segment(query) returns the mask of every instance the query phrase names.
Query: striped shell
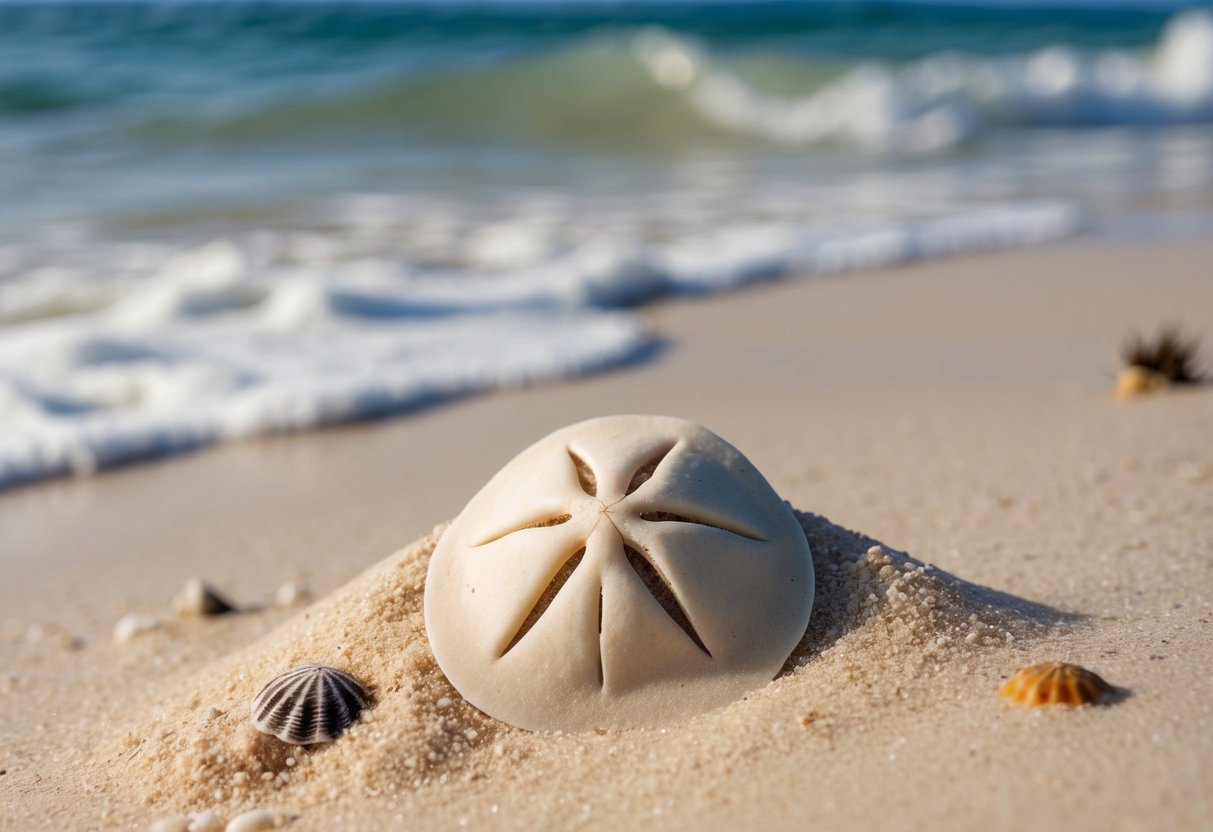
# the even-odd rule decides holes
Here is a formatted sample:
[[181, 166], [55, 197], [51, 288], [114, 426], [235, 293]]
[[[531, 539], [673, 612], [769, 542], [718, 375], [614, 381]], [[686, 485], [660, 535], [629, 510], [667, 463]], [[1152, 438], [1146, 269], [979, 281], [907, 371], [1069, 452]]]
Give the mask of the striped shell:
[[370, 696], [358, 680], [346, 672], [327, 666], [309, 664], [291, 670], [273, 679], [255, 697], [251, 706], [251, 716], [254, 727], [289, 744], [300, 745], [333, 741], [353, 723], [369, 702]]
[[1114, 688], [1098, 675], [1080, 666], [1061, 662], [1048, 662], [1027, 666], [1018, 671], [1000, 688], [1000, 695], [1019, 704], [1031, 706], [1058, 704], [1081, 705], [1096, 703], [1113, 692]]

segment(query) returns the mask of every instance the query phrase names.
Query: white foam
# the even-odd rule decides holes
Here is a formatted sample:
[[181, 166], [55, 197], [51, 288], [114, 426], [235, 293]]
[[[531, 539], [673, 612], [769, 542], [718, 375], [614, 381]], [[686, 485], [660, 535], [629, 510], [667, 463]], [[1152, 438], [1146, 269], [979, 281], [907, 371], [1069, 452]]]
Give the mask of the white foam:
[[1077, 232], [1082, 220], [1074, 206], [1058, 202], [997, 207], [915, 223], [868, 223], [846, 228], [800, 231], [787, 227], [736, 228], [727, 233], [714, 234], [671, 249], [664, 256], [671, 286], [685, 292], [709, 292], [788, 275], [819, 276], [892, 266], [922, 259], [1028, 245], [1059, 239]]
[[[140, 333], [94, 317], [55, 322], [0, 336], [0, 421], [7, 427], [0, 436], [0, 486], [66, 473], [90, 473], [98, 468], [241, 437], [307, 428], [394, 413], [474, 392], [570, 377], [590, 372], [633, 358], [649, 339], [631, 315], [601, 312], [468, 314], [453, 319], [392, 321], [342, 320], [342, 316], [309, 308], [296, 327], [283, 327], [281, 316], [268, 325], [253, 311], [193, 322], [175, 315], [152, 329], [143, 318]], [[298, 293], [298, 287], [284, 286], [281, 293]]]
[[[345, 237], [310, 250], [321, 262], [284, 263], [299, 238], [254, 233], [246, 239], [223, 239], [149, 262], [143, 275], [125, 274], [91, 302], [53, 316], [0, 326], [0, 486], [66, 474], [87, 474], [106, 467], [243, 437], [303, 429], [395, 413], [480, 391], [578, 376], [639, 357], [653, 341], [635, 315], [616, 309], [663, 294], [716, 292], [772, 277], [820, 275], [895, 264], [912, 259], [1037, 242], [1070, 234], [1077, 228], [1077, 213], [1063, 204], [1005, 206], [916, 222], [850, 223], [832, 227], [775, 219], [657, 243], [616, 235], [572, 247], [548, 248], [546, 260], [532, 241], [513, 252], [528, 266], [485, 270], [475, 256], [462, 270], [421, 271], [384, 259], [341, 259]], [[32, 293], [44, 279], [47, 295], [86, 296], [89, 275], [42, 269], [8, 282]]]

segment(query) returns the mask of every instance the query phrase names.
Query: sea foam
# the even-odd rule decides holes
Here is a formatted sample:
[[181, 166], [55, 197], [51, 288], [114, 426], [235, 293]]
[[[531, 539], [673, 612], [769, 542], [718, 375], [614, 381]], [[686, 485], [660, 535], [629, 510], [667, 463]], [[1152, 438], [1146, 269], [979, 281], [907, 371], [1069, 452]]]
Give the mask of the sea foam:
[[690, 234], [662, 244], [626, 244], [600, 240], [557, 252], [527, 240], [525, 222], [513, 230], [520, 239], [509, 266], [488, 269], [474, 252], [461, 270], [418, 270], [387, 259], [339, 257], [319, 242], [259, 235], [222, 239], [184, 251], [132, 256], [128, 246], [111, 253], [108, 280], [83, 270], [39, 268], [10, 279], [0, 297], [0, 400], [0, 486], [98, 469], [234, 439], [384, 416], [483, 391], [579, 376], [638, 359], [652, 350], [656, 338], [627, 307], [667, 294], [719, 292], [763, 279], [831, 274], [950, 254], [1034, 243], [1071, 234], [1080, 222], [1075, 210], [1064, 204], [1009, 205], [913, 222], [871, 222], [827, 227], [781, 222], [733, 226], [715, 234]]

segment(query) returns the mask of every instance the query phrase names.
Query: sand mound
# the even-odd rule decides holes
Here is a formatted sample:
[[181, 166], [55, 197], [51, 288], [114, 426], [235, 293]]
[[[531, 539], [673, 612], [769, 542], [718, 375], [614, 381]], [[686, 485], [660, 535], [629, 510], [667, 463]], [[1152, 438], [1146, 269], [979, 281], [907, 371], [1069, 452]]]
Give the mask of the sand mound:
[[1029, 639], [1073, 616], [962, 580], [857, 533], [838, 527], [818, 515], [796, 512], [815, 557], [817, 596], [808, 630], [784, 668], [784, 672], [853, 654], [867, 664], [891, 660], [918, 673], [942, 672], [945, 663], [961, 662], [972, 648], [1014, 644], [1018, 639]]
[[[573, 751], [561, 735], [528, 733], [495, 721], [464, 702], [437, 667], [425, 636], [422, 605], [426, 566], [443, 527], [388, 558], [246, 648], [211, 664], [184, 689], [170, 692], [148, 718], [103, 754], [113, 788], [163, 814], [211, 809], [227, 816], [262, 805], [306, 813], [308, 806], [379, 798], [404, 811], [421, 799], [462, 800], [483, 781], [558, 776], [568, 777], [596, 756], [600, 768], [635, 748], [655, 771], [664, 764], [653, 743], [674, 733], [712, 753], [735, 755], [742, 744], [754, 744], [753, 725], [777, 713], [806, 725], [824, 713], [839, 718], [919, 695], [938, 696], [940, 677], [963, 678], [992, 651], [1021, 650], [1062, 620], [1057, 612], [963, 581], [811, 514], [797, 513], [816, 559], [817, 597], [808, 630], [777, 680], [737, 703], [671, 728], [579, 735]], [[249, 723], [248, 705], [263, 684], [282, 671], [312, 661], [350, 670], [370, 687], [376, 703], [344, 737], [329, 745], [293, 748], [255, 731]], [[975, 684], [950, 684], [949, 690], [987, 690], [987, 679]], [[449, 785], [442, 798], [433, 787]]]

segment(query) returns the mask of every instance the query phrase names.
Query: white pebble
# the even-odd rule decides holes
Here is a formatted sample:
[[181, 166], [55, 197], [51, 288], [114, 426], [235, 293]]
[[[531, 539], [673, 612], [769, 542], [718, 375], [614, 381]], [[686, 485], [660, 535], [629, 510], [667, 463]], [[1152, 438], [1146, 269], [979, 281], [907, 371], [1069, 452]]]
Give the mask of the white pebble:
[[188, 832], [219, 832], [224, 829], [224, 821], [214, 812], [210, 810], [193, 815], [188, 827]]
[[201, 578], [195, 577], [187, 580], [179, 593], [172, 602], [172, 608], [178, 616], [207, 616], [218, 615], [233, 611], [235, 607]]
[[292, 581], [283, 584], [278, 589], [276, 593], [276, 601], [277, 605], [286, 607], [291, 606], [307, 601], [312, 596], [309, 589], [304, 583]]
[[140, 634], [149, 631], [157, 629], [161, 626], [160, 622], [149, 614], [133, 612], [123, 616], [116, 622], [113, 632], [113, 638], [116, 643], [127, 643]]
[[190, 820], [188, 816], [183, 815], [181, 816], [167, 817], [154, 822], [150, 827], [150, 832], [188, 832]]
[[256, 809], [239, 815], [229, 822], [226, 828], [226, 832], [257, 832], [278, 827], [282, 819], [280, 814], [266, 809]]

